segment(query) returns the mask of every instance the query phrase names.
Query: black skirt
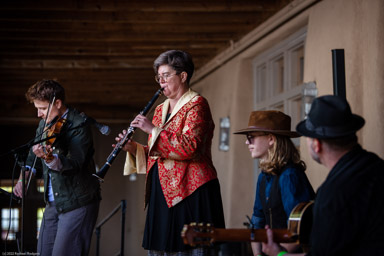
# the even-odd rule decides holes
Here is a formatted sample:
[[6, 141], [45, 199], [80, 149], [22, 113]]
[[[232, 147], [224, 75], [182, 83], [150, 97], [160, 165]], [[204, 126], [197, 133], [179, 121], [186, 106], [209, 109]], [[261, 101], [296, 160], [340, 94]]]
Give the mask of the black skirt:
[[168, 209], [160, 183], [157, 164], [155, 164], [150, 171], [148, 179], [151, 179], [151, 187], [150, 198], [148, 206], [144, 233], [143, 244], [144, 249], [171, 252], [177, 252], [191, 249], [192, 247], [184, 244], [181, 237], [181, 232], [184, 225], [192, 222], [201, 223], [209, 223], [218, 228], [225, 228], [223, 209], [219, 183], [218, 179], [212, 180], [201, 186], [194, 192], [179, 203]]

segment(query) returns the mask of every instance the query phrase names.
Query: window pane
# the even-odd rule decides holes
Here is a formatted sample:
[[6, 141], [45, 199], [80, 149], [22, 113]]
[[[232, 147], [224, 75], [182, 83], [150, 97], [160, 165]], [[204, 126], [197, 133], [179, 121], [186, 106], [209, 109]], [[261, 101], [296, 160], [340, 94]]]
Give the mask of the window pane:
[[6, 191], [7, 192], [11, 193], [12, 191], [12, 187], [10, 186], [1, 186], [0, 188]]
[[267, 84], [267, 71], [266, 64], [263, 64], [257, 68], [257, 93], [256, 98], [257, 102], [260, 102], [266, 99], [267, 97], [267, 90], [266, 92]]
[[302, 84], [303, 83], [304, 69], [304, 46], [300, 46], [291, 52], [291, 67], [292, 73], [291, 75], [292, 81], [291, 80], [292, 86], [297, 86]]
[[40, 193], [44, 193], [44, 179], [37, 179], [36, 181], [37, 191]]
[[[3, 208], [1, 212], [1, 216], [2, 236], [2, 240], [15, 240], [16, 238], [16, 234], [19, 230], [19, 209], [15, 208], [10, 209], [8, 208]], [[9, 229], [9, 234], [8, 232]], [[8, 238], [7, 236], [8, 233]]]
[[38, 185], [37, 187], [37, 191], [41, 193], [44, 193], [44, 185]]
[[279, 103], [273, 106], [272, 107], [271, 109], [274, 110], [280, 111], [284, 113], [284, 104], [283, 103]]
[[284, 58], [283, 56], [274, 61], [273, 64], [273, 95], [277, 95], [284, 92]]

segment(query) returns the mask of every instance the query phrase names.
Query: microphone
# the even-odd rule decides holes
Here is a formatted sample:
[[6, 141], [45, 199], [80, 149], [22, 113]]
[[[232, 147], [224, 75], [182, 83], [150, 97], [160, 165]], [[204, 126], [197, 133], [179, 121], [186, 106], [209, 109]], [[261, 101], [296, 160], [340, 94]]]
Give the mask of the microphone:
[[84, 112], [81, 112], [80, 114], [84, 119], [84, 123], [86, 124], [88, 123], [93, 125], [99, 130], [101, 134], [105, 135], [109, 135], [111, 130], [109, 126], [98, 123], [96, 120], [91, 117], [87, 116]]

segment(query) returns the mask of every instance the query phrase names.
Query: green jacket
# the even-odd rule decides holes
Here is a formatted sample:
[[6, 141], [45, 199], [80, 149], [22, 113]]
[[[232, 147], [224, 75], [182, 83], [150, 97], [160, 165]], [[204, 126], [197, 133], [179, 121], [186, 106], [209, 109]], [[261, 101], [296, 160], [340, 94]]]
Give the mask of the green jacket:
[[[43, 159], [37, 159], [36, 164], [36, 169], [43, 167], [44, 187], [44, 200], [48, 203], [48, 186], [49, 172], [51, 175], [52, 187], [56, 205], [57, 211], [61, 213], [67, 212], [78, 208], [101, 199], [100, 192], [100, 185], [98, 179], [92, 175], [95, 171], [95, 164], [93, 159], [94, 151], [92, 132], [90, 126], [84, 125], [84, 119], [75, 109], [69, 108], [67, 119], [53, 145], [54, 149], [53, 153], [58, 155], [63, 167], [60, 171], [51, 170], [46, 165]], [[26, 165], [32, 166], [35, 155], [31, 150], [27, 159]], [[39, 135], [43, 129], [44, 120], [41, 120], [37, 129], [36, 135]]]

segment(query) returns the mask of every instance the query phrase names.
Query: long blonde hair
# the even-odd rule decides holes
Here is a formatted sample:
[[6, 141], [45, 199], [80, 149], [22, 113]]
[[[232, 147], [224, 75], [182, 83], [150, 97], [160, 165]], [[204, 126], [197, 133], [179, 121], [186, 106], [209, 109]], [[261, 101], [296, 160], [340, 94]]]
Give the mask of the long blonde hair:
[[294, 145], [292, 141], [289, 137], [273, 134], [269, 134], [275, 137], [275, 142], [272, 147], [268, 151], [268, 158], [260, 160], [259, 166], [264, 172], [269, 173], [276, 175], [279, 175], [283, 169], [283, 167], [289, 163], [293, 164], [305, 171], [306, 167], [305, 163], [300, 159], [300, 153]]

